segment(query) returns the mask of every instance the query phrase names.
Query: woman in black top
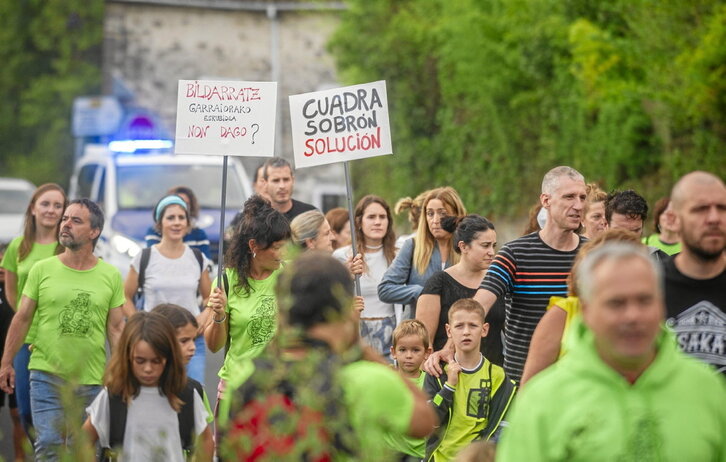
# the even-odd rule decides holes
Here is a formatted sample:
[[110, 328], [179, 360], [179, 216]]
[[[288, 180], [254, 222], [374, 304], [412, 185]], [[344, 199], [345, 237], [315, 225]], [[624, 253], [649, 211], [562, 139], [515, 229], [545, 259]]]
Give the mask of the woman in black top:
[[[446, 344], [448, 339], [445, 330], [450, 306], [459, 299], [472, 298], [478, 289], [483, 278], [496, 253], [496, 232], [493, 224], [484, 218], [474, 213], [463, 217], [448, 217], [442, 221], [442, 228], [449, 232], [454, 232], [455, 252], [462, 254], [459, 263], [436, 273], [428, 280], [417, 302], [416, 311], [416, 318], [423, 322], [429, 333], [434, 351], [440, 351]], [[503, 360], [500, 334], [503, 327], [504, 311], [502, 300], [498, 300], [488, 314], [487, 321], [490, 325], [489, 334], [482, 340], [482, 354], [493, 363], [501, 365]]]

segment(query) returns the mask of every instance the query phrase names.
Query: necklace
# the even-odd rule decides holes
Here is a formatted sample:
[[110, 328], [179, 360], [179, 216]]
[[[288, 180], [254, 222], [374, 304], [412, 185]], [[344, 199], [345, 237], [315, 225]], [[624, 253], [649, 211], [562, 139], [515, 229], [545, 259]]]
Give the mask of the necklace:
[[367, 245], [365, 246], [367, 250], [379, 250], [383, 248], [383, 244], [376, 246], [369, 246]]

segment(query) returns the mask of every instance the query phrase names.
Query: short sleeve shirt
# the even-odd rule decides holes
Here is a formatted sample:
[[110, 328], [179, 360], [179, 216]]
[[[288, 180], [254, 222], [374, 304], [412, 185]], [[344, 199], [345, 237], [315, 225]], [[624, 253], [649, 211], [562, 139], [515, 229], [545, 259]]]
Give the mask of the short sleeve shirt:
[[244, 294], [236, 290], [238, 278], [237, 273], [234, 269], [226, 269], [230, 291], [226, 308], [229, 324], [230, 346], [219, 374], [220, 377], [234, 386], [242, 383], [252, 370], [251, 360], [259, 355], [271, 340], [277, 330], [277, 319], [278, 309], [274, 290], [279, 270], [274, 272], [264, 280], [249, 279], [251, 287], [249, 294]]
[[[178, 415], [170, 405], [168, 399], [160, 393], [157, 387], [141, 387], [138, 396], [133, 399], [128, 407], [122, 454], [120, 460], [124, 461], [161, 460], [173, 462], [185, 462], [180, 435]], [[86, 410], [99, 437], [99, 444], [103, 447], [109, 447], [110, 415], [108, 391], [105, 387]], [[195, 435], [200, 435], [208, 426], [208, 412], [199, 394], [194, 392], [194, 423]]]
[[[203, 270], [209, 267], [210, 263], [205, 256], [201, 270], [193, 250], [187, 245], [183, 254], [178, 258], [169, 258], [161, 254], [156, 247], [151, 247], [151, 251], [148, 264], [145, 270], [144, 281], [144, 310], [149, 311], [159, 304], [170, 303], [183, 307], [196, 316], [201, 312], [198, 305], [197, 296], [200, 278]], [[133, 258], [131, 265], [138, 274], [140, 269], [141, 252]]]
[[[11, 272], [15, 273], [17, 281], [15, 307], [19, 308], [25, 284], [27, 280], [30, 270], [35, 263], [39, 261], [54, 256], [58, 243], [56, 242], [45, 244], [34, 243], [29, 254], [23, 260], [19, 260], [18, 254], [20, 245], [23, 241], [23, 237], [17, 237], [11, 241], [4, 255], [0, 266]], [[32, 343], [37, 329], [36, 323], [32, 322], [24, 343]]]
[[362, 360], [343, 366], [341, 378], [347, 406], [352, 426], [360, 442], [360, 447], [365, 449], [362, 460], [371, 461], [388, 460], [389, 450], [383, 436], [387, 433], [403, 435], [408, 432], [413, 412], [414, 398], [399, 374], [389, 367], [382, 364]]
[[23, 294], [38, 303], [33, 317], [38, 329], [28, 368], [53, 374], [65, 379], [72, 378], [82, 385], [101, 385], [106, 362], [106, 329], [109, 310], [123, 305], [124, 297], [121, 276], [116, 268], [100, 259], [94, 267], [88, 270], [77, 270], [67, 267], [57, 256], [37, 262], [30, 271]]

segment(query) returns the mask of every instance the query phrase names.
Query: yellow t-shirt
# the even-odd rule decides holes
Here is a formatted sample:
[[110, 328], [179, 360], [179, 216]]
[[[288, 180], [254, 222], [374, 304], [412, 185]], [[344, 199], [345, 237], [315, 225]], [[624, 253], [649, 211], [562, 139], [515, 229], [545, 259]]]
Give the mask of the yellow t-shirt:
[[561, 343], [560, 351], [558, 359], [562, 357], [566, 352], [566, 341], [571, 324], [574, 318], [580, 315], [581, 309], [579, 298], [575, 296], [561, 297], [554, 296], [550, 298], [550, 302], [547, 308], [549, 310], [554, 307], [557, 307], [565, 311], [566, 317]]

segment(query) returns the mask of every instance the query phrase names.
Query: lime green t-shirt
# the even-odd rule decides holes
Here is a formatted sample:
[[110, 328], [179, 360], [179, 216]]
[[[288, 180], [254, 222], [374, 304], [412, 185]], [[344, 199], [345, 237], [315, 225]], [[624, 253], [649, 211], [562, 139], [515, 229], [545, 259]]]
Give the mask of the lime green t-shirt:
[[223, 365], [219, 372], [219, 377], [226, 381], [228, 388], [234, 389], [243, 383], [252, 372], [253, 368], [251, 360], [258, 356], [264, 349], [273, 337], [277, 328], [277, 316], [278, 310], [275, 293], [275, 286], [280, 270], [275, 271], [264, 280], [249, 279], [251, 289], [248, 294], [238, 293], [235, 289], [238, 279], [237, 272], [233, 269], [226, 269], [228, 279], [230, 287], [226, 309], [229, 325], [230, 345]]
[[124, 305], [123, 286], [120, 273], [116, 268], [100, 259], [92, 269], [81, 271], [66, 267], [57, 256], [37, 262], [30, 271], [22, 294], [38, 302], [34, 314], [34, 321], [37, 325], [37, 333], [28, 368], [47, 372], [67, 380], [73, 378], [78, 384], [89, 385], [101, 384], [106, 362], [106, 327], [109, 310]]
[[393, 460], [394, 454], [386, 444], [384, 438], [387, 433], [403, 435], [408, 432], [413, 412], [414, 398], [401, 377], [396, 371], [383, 364], [362, 360], [343, 366], [341, 373], [344, 397], [353, 429], [360, 444], [362, 460], [375, 462]]
[[489, 360], [483, 359], [479, 367], [473, 370], [461, 370], [455, 390], [450, 419], [441, 442], [433, 453], [433, 460], [438, 462], [453, 460], [462, 449], [479, 437], [481, 432], [487, 427], [490, 410], [491, 399], [502, 384], [507, 379], [504, 371], [500, 366], [492, 365], [491, 370], [491, 376], [489, 375], [490, 365]]
[[[384, 437], [386, 443], [395, 450], [401, 453], [406, 454], [422, 459], [425, 455], [425, 438], [415, 438], [400, 434], [387, 433]], [[424, 381], [426, 374], [421, 370], [417, 378], [409, 378], [419, 389], [423, 389]]]
[[[36, 262], [54, 256], [58, 242], [43, 244], [34, 243], [29, 254], [20, 262], [18, 254], [20, 245], [23, 240], [23, 236], [13, 239], [7, 248], [0, 265], [3, 268], [16, 274], [17, 283], [16, 291], [17, 297], [15, 304], [16, 310], [19, 308], [25, 284], [31, 268]], [[24, 343], [32, 343], [37, 329], [36, 323], [32, 322]]]
[[671, 244], [665, 243], [661, 241], [658, 232], [649, 236], [641, 238], [642, 242], [646, 245], [653, 246], [658, 248], [670, 256], [674, 255], [681, 252], [682, 246], [681, 241]]

